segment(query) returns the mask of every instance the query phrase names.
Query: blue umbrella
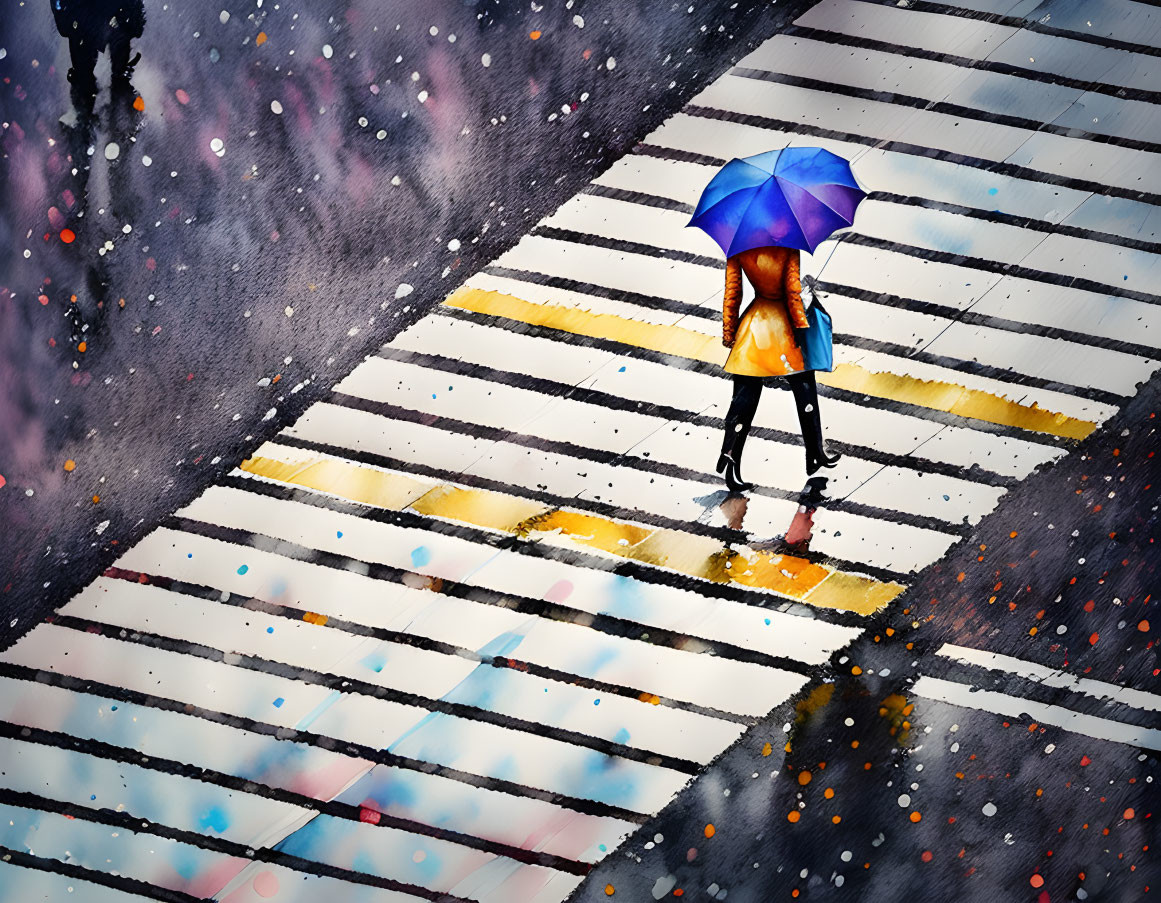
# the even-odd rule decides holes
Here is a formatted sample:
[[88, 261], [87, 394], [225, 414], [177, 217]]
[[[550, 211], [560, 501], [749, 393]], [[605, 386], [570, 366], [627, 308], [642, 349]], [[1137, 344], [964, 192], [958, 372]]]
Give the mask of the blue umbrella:
[[824, 149], [805, 147], [789, 147], [741, 159], [734, 158], [718, 172], [704, 190], [689, 225], [701, 228], [719, 244], [728, 257], [750, 249], [774, 245], [812, 252], [836, 230], [852, 225], [856, 208], [866, 194], [855, 180], [848, 161]]

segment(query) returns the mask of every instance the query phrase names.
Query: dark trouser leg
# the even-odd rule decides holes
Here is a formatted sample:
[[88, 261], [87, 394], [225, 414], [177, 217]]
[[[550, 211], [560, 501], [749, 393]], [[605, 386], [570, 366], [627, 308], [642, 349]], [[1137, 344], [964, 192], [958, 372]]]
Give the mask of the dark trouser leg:
[[69, 40], [72, 68], [69, 75], [73, 103], [79, 113], [91, 112], [97, 91], [95, 72], [98, 53], [91, 40], [72, 35]]
[[733, 380], [733, 395], [725, 422], [725, 434], [723, 439], [722, 454], [731, 457], [739, 467], [742, 449], [749, 431], [760, 400], [762, 385], [761, 377], [734, 375]]

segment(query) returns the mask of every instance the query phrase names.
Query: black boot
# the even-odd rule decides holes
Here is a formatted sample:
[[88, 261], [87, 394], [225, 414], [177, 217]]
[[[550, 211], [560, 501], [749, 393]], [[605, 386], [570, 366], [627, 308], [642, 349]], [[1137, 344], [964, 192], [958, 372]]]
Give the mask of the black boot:
[[805, 448], [807, 473], [810, 477], [823, 467], [833, 468], [841, 458], [841, 453], [827, 453], [823, 439], [815, 376], [813, 371], [807, 371], [787, 378], [794, 396]]
[[724, 475], [728, 488], [733, 492], [743, 492], [753, 488], [753, 484], [743, 481], [740, 470], [742, 453], [760, 398], [762, 386], [761, 379], [756, 377], [734, 376], [732, 401], [725, 420], [725, 435], [716, 470]]

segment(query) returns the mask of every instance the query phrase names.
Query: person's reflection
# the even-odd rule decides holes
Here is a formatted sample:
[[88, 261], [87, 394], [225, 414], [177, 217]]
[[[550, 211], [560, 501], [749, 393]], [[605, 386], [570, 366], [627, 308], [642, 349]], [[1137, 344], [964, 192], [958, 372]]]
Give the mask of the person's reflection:
[[84, 350], [101, 328], [112, 300], [106, 259], [100, 247], [101, 239], [85, 221], [89, 197], [89, 181], [96, 156], [97, 119], [95, 112], [97, 94], [96, 65], [100, 52], [109, 52], [112, 72], [108, 109], [108, 140], [102, 143], [101, 161], [108, 167], [110, 212], [116, 220], [130, 222], [125, 212], [134, 206], [128, 172], [119, 156], [141, 124], [141, 110], [130, 80], [140, 54], [130, 59], [132, 39], [141, 37], [146, 19], [142, 0], [49, 0], [59, 33], [68, 40], [72, 65], [68, 77], [75, 118], [63, 131], [67, 162], [61, 169], [62, 181], [58, 195], [61, 205], [53, 224], [59, 228], [70, 270], [65, 298], [65, 316], [70, 325], [71, 344]]
[[74, 105], [79, 117], [91, 112], [97, 91], [95, 68], [99, 54], [105, 50], [109, 53], [114, 87], [127, 85], [139, 55], [130, 60], [131, 42], [143, 34], [145, 19], [143, 0], [49, 0], [58, 32], [68, 41], [72, 66], [68, 73]]

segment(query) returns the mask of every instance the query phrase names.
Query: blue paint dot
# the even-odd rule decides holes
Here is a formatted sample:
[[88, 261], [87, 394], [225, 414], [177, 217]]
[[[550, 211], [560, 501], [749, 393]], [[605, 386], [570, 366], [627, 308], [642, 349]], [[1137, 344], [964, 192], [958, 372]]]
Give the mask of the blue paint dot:
[[1126, 282], [1129, 278], [1127, 274], [1123, 276], [1123, 278]]
[[594, 706], [599, 705], [600, 701], [599, 699], [595, 699], [594, 702]]
[[336, 531], [337, 538], [342, 538], [344, 532], [340, 531]]
[[274, 699], [273, 704], [274, 706], [280, 708], [283, 704], [285, 700], [281, 697]]
[[603, 852], [607, 851], [607, 846], [604, 844], [599, 844], [598, 846], [599, 850]]
[[437, 397], [436, 393], [433, 393], [432, 396], [433, 399], [436, 399]]
[[946, 494], [942, 496], [944, 501], [949, 501], [949, 495]]
[[192, 559], [193, 555], [192, 553], [187, 553], [187, 558]]
[[237, 573], [240, 575], [245, 575], [248, 571], [248, 565], [243, 565], [238, 568]]
[[272, 626], [267, 628], [267, 633], [269, 634], [273, 634], [274, 630]]
[[771, 619], [767, 618], [764, 621], [765, 625], [769, 626], [771, 623]]
[[626, 372], [626, 368], [627, 369], [625, 366], [621, 366], [618, 371], [619, 372]]
[[91, 800], [95, 801], [96, 799], [96, 795], [91, 795], [90, 798]]
[[988, 190], [988, 194], [991, 195], [995, 196], [994, 195], [998, 194], [998, 188], [994, 187], [993, 187]]
[[431, 561], [431, 553], [426, 547], [421, 546], [413, 549], [410, 555], [413, 566], [418, 567], [422, 567]]
[[116, 705], [112, 705], [111, 707], [111, 711], [116, 711], [118, 710], [118, 706]]

